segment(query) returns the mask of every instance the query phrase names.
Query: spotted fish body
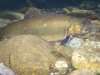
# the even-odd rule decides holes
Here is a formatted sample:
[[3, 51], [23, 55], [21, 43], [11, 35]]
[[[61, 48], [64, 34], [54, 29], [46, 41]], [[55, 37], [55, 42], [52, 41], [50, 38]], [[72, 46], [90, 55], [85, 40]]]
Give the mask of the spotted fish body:
[[33, 16], [17, 22], [11, 24], [5, 27], [1, 28], [0, 33], [0, 37], [2, 37], [4, 39], [8, 39], [13, 36], [20, 35], [35, 35], [40, 37], [44, 39], [49, 41], [53, 41], [61, 39], [66, 35], [72, 35], [77, 34], [84, 31], [88, 26], [89, 28], [90, 23], [91, 22], [85, 19], [75, 18], [77, 17], [72, 17], [67, 15], [57, 14], [38, 14], [40, 15]]

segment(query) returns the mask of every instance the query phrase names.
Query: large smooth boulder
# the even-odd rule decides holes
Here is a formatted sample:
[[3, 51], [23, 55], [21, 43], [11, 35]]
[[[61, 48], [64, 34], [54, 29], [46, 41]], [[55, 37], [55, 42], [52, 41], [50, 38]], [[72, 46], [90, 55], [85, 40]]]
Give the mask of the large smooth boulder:
[[21, 75], [49, 75], [50, 64], [54, 64], [55, 60], [56, 60], [55, 56], [51, 53], [53, 49], [53, 46], [46, 41], [36, 36], [32, 35], [19, 35], [21, 36], [16, 36], [8, 40], [7, 40], [0, 42], [0, 62], [3, 62], [4, 64], [5, 65], [13, 70], [16, 74]]

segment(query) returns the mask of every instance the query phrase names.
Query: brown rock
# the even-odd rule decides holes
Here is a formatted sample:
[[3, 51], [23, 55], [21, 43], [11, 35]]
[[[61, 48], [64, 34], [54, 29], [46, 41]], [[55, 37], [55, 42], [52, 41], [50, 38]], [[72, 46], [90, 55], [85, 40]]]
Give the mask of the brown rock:
[[87, 14], [85, 13], [89, 14], [92, 13], [90, 14], [95, 14], [96, 12], [92, 10], [86, 10], [79, 9], [71, 11], [75, 13], [76, 11], [76, 13], [80, 13]]
[[91, 24], [95, 26], [96, 28], [96, 32], [100, 32], [100, 21], [98, 20], [91, 20]]
[[100, 21], [96, 20], [91, 20], [91, 23], [94, 25], [100, 25]]
[[66, 7], [69, 11], [73, 11], [71, 10], [75, 7], [73, 6], [68, 6]]
[[69, 15], [82, 18], [91, 18], [92, 15], [93, 17], [96, 12], [92, 10], [84, 10], [80, 9], [82, 10], [78, 9], [76, 10], [74, 10], [70, 13], [67, 14]]
[[99, 32], [100, 32], [100, 21], [96, 20], [91, 20], [91, 24], [96, 26], [96, 31]]
[[65, 46], [58, 45], [60, 46], [55, 45], [54, 47], [54, 51], [53, 49], [55, 55], [56, 55], [60, 57], [64, 57], [70, 59], [71, 59], [72, 54], [74, 50], [69, 47]]
[[59, 57], [56, 61], [55, 64], [54, 68], [50, 73], [50, 75], [55, 74], [63, 75], [64, 73], [64, 75], [70, 71], [68, 70], [72, 70], [71, 63], [71, 57], [74, 50], [73, 51], [70, 47], [58, 45], [55, 45], [53, 51], [54, 54]]
[[67, 14], [71, 12], [67, 9], [67, 8], [63, 8], [61, 12], [63, 14]]
[[90, 71], [97, 73], [95, 74], [100, 74], [100, 42], [92, 41], [86, 41], [86, 43], [82, 46], [78, 48], [73, 52], [72, 59], [72, 64], [74, 68], [79, 69], [87, 69], [92, 70]]
[[96, 74], [87, 69], [82, 69], [80, 70], [76, 70], [69, 74], [70, 75], [96, 75]]
[[11, 21], [7, 19], [0, 19], [0, 27], [4, 27], [8, 25], [10, 22], [11, 24]]
[[64, 58], [62, 58], [58, 59], [55, 63], [55, 70], [59, 71], [55, 73], [58, 73], [58, 75], [62, 75], [66, 74], [68, 70], [69, 70], [71, 66], [71, 62], [67, 60]]
[[98, 13], [100, 13], [100, 8], [94, 10]]
[[21, 75], [47, 75], [49, 74], [49, 70], [50, 64], [54, 63], [56, 59], [51, 53], [53, 49], [53, 46], [47, 42], [36, 36], [32, 35], [20, 35], [22, 36], [18, 36], [11, 38], [11, 39], [0, 42], [0, 62], [3, 62], [7, 67], [11, 67], [11, 68], [16, 74]]
[[1, 14], [0, 13], [0, 18], [5, 19], [16, 20], [20, 20], [24, 19], [24, 14], [12, 12], [6, 12]]

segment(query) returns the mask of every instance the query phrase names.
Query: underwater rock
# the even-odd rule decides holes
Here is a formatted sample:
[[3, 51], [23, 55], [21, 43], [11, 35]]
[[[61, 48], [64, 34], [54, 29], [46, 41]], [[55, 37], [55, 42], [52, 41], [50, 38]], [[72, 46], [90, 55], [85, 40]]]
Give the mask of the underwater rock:
[[91, 71], [87, 69], [79, 69], [81, 70], [76, 70], [69, 74], [70, 75], [97, 75]]
[[71, 12], [67, 9], [67, 8], [63, 8], [61, 12], [63, 14], [67, 14]]
[[62, 75], [67, 73], [68, 69], [71, 67], [71, 63], [67, 60], [64, 58], [60, 58], [56, 60], [58, 61], [55, 62], [55, 68], [54, 66], [55, 70], [59, 71], [58, 72], [58, 75]]
[[[41, 13], [45, 14], [49, 13], [47, 12], [43, 10], [42, 9]], [[51, 12], [50, 11], [50, 13], [51, 13]]]
[[50, 10], [54, 11], [57, 11], [57, 8], [53, 8]]
[[50, 67], [51, 69], [49, 75], [64, 75], [68, 74], [70, 69], [71, 69], [71, 61], [63, 57], [59, 58], [55, 61], [55, 63]]
[[80, 8], [84, 8], [85, 6], [85, 4], [81, 4], [77, 7]]
[[75, 38], [73, 39], [68, 43], [65, 45], [73, 49], [77, 48], [84, 44], [84, 41], [82, 39], [78, 38]]
[[69, 9], [67, 10], [72, 11], [72, 9], [76, 6], [67, 6], [66, 9]]
[[86, 10], [79, 9], [75, 10], [72, 10], [71, 13], [66, 14], [68, 15], [81, 18], [87, 18], [91, 19], [91, 16], [93, 16], [97, 13], [95, 11], [91, 10]]
[[25, 14], [28, 9], [28, 7], [24, 7], [16, 10], [13, 10], [13, 12], [21, 13]]
[[60, 45], [56, 46], [58, 45], [55, 45], [53, 50], [54, 54], [60, 57], [65, 57], [67, 59], [71, 59], [72, 54], [74, 50], [69, 47]]
[[98, 13], [100, 13], [100, 8], [94, 10]]
[[0, 61], [4, 63], [7, 67], [10, 67], [11, 65], [11, 68], [16, 74], [21, 75], [49, 75], [50, 65], [50, 64], [54, 64], [56, 60], [55, 56], [51, 53], [53, 50], [53, 45], [52, 45], [46, 41], [42, 39], [37, 37], [38, 36], [30, 35], [19, 35], [21, 36], [16, 36], [8, 40], [7, 40], [0, 42]]
[[100, 24], [100, 21], [98, 20], [91, 20], [91, 22], [92, 24], [97, 26], [98, 28]]
[[40, 13], [47, 14], [57, 14], [61, 13], [61, 9], [59, 8], [53, 8], [51, 9], [38, 9], [42, 12]]
[[94, 33], [96, 34], [92, 36], [85, 40], [88, 41], [86, 40], [93, 41], [100, 41], [100, 33], [96, 32], [98, 33]]
[[98, 20], [91, 20], [91, 24], [95, 25], [97, 29], [97, 32], [100, 32], [100, 21]]
[[4, 27], [11, 23], [11, 21], [7, 19], [0, 19], [0, 27]]
[[92, 10], [86, 10], [79, 9], [71, 11], [74, 13], [78, 13], [89, 14], [91, 13], [92, 15], [96, 14], [96, 12]]
[[0, 18], [5, 19], [16, 20], [20, 20], [24, 19], [24, 14], [12, 12], [3, 12], [5, 13], [0, 14]]
[[96, 6], [94, 2], [88, 1], [84, 1], [77, 7], [83, 9], [88, 9], [89, 10], [95, 8], [95, 6]]
[[100, 74], [100, 42], [98, 41], [88, 41], [90, 40], [86, 41], [86, 43], [78, 48], [74, 50], [73, 54], [72, 55], [72, 64], [74, 68], [79, 69], [88, 69], [97, 74]]
[[14, 73], [11, 69], [7, 67], [2, 63], [0, 63], [0, 75], [18, 75]]
[[77, 7], [73, 7], [72, 10], [77, 10], [78, 8]]

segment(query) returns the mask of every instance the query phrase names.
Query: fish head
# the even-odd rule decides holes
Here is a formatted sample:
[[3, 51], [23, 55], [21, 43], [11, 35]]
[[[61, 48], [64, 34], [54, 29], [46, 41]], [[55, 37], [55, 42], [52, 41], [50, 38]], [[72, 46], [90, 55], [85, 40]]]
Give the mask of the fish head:
[[66, 31], [67, 35], [75, 35], [79, 34], [80, 35], [89, 33], [92, 29], [93, 28], [89, 25], [91, 25], [91, 21], [84, 19], [75, 19], [77, 20], [73, 20], [69, 26], [67, 27]]

